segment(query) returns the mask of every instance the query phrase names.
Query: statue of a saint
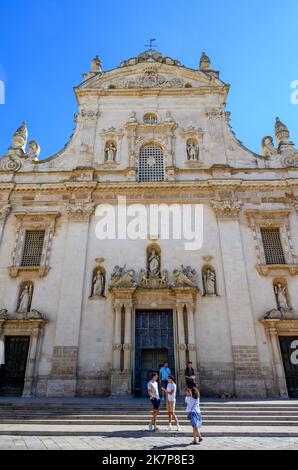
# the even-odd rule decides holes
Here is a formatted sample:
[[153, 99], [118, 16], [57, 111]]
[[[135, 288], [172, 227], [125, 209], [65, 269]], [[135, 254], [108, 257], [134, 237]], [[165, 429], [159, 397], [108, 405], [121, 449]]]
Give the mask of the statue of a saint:
[[97, 270], [94, 275], [93, 278], [93, 283], [92, 296], [104, 296], [104, 274], [99, 270]]
[[279, 309], [282, 308], [286, 310], [290, 310], [290, 309], [287, 303], [286, 295], [286, 291], [285, 287], [283, 287], [281, 283], [276, 283], [278, 284], [274, 286], [274, 290], [276, 295], [277, 301], [277, 305]]
[[26, 284], [22, 290], [19, 297], [19, 306], [17, 311], [21, 313], [29, 312], [30, 308], [31, 298], [32, 286], [27, 284]]
[[158, 275], [160, 271], [160, 258], [158, 254], [157, 254], [155, 250], [152, 250], [152, 252], [150, 255], [148, 260], [149, 274], [154, 275]]
[[214, 271], [213, 271], [209, 268], [208, 268], [203, 272], [203, 276], [204, 290], [206, 295], [216, 295], [216, 276]]
[[106, 161], [109, 162], [114, 162], [115, 160], [117, 148], [116, 147], [111, 141], [106, 147], [105, 151], [106, 155]]
[[194, 161], [198, 160], [198, 151], [197, 146], [193, 143], [189, 143], [187, 146], [187, 150], [188, 158], [190, 161]]

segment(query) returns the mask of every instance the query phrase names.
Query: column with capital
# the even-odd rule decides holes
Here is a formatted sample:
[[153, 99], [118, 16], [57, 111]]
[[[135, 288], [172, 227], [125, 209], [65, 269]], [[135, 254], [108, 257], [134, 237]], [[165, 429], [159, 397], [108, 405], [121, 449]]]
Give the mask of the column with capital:
[[269, 328], [269, 334], [271, 342], [273, 357], [273, 361], [275, 369], [278, 388], [279, 393], [281, 397], [288, 398], [288, 393], [285, 375], [284, 370], [282, 363], [282, 359], [280, 355], [279, 342], [278, 336], [276, 328]]
[[177, 303], [176, 308], [177, 313], [178, 339], [177, 349], [178, 351], [178, 362], [179, 374], [178, 372], [179, 387], [180, 393], [183, 389], [183, 386], [185, 382], [184, 372], [186, 365], [186, 353], [185, 334], [183, 317], [184, 303]]
[[121, 365], [121, 352], [122, 348], [121, 337], [121, 322], [122, 310], [123, 306], [121, 303], [117, 303], [114, 307], [115, 314], [114, 331], [113, 357], [113, 369], [119, 371], [120, 371]]
[[124, 343], [123, 347], [124, 351], [124, 369], [128, 371], [129, 370], [131, 369], [131, 353], [132, 349], [131, 330], [132, 308], [132, 303], [129, 302], [124, 304], [125, 314], [125, 324]]
[[40, 332], [39, 328], [33, 328], [30, 340], [29, 354], [28, 352], [29, 357], [27, 362], [28, 364], [26, 369], [26, 373], [24, 381], [24, 386], [23, 390], [22, 397], [28, 397], [32, 396], [32, 388], [34, 377], [34, 373], [36, 361], [37, 347]]
[[196, 370], [197, 366], [197, 358], [196, 345], [195, 336], [194, 315], [194, 307], [193, 303], [186, 303], [187, 318], [188, 334], [188, 345], [187, 345], [189, 353], [189, 359], [193, 364], [193, 366]]

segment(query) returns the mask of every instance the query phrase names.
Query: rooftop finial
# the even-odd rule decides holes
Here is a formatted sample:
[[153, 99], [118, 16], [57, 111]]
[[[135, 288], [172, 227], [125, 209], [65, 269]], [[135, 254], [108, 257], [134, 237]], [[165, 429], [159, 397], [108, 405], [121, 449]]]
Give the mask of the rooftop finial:
[[96, 57], [92, 60], [91, 65], [91, 70], [90, 68], [91, 73], [102, 73], [102, 66], [101, 61], [98, 55], [96, 55]]
[[12, 139], [14, 147], [20, 149], [25, 150], [26, 142], [27, 142], [28, 134], [26, 123], [27, 122], [23, 122], [21, 126], [17, 129], [13, 135], [13, 139]]
[[211, 62], [209, 58], [206, 54], [207, 53], [203, 52], [202, 53], [200, 60], [200, 70], [203, 71], [209, 71], [211, 68]]
[[275, 128], [275, 134], [278, 144], [282, 143], [283, 142], [288, 142], [289, 140], [289, 133], [288, 129], [285, 124], [284, 124], [280, 121], [279, 117], [276, 117]]

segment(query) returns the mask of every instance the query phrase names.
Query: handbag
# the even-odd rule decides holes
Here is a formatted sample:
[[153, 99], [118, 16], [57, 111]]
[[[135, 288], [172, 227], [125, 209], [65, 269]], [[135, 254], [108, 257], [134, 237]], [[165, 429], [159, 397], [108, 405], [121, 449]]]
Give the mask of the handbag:
[[188, 412], [187, 416], [188, 420], [191, 420], [191, 414], [196, 404], [196, 402], [195, 402], [192, 407], [191, 411], [189, 412]]

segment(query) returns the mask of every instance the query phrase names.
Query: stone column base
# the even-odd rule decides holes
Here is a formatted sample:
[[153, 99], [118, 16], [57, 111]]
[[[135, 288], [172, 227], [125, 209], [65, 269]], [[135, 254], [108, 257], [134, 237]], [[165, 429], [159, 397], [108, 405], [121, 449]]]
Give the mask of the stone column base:
[[47, 389], [46, 396], [49, 397], [75, 397], [76, 395], [76, 388], [77, 382], [76, 378], [72, 379], [63, 379], [57, 378], [53, 379], [49, 378], [47, 382]]
[[132, 395], [132, 371], [130, 370], [122, 370], [124, 371], [117, 370], [113, 370], [111, 374], [111, 395], [116, 396], [128, 396]]
[[267, 397], [266, 390], [264, 384], [264, 379], [252, 379], [245, 377], [247, 378], [241, 378], [235, 379], [235, 389], [236, 397], [239, 398], [251, 397], [256, 398], [263, 398]]

